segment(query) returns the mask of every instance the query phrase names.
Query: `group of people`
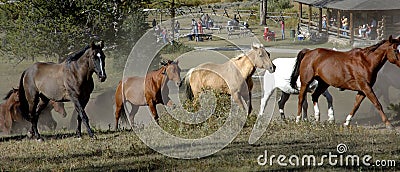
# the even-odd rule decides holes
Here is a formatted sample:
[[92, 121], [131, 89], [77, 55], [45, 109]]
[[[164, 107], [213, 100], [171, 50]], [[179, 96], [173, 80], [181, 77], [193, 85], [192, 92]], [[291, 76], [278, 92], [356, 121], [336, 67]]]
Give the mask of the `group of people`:
[[207, 29], [209, 29], [213, 27], [213, 21], [209, 15], [207, 14], [203, 14], [197, 21], [194, 19], [193, 18], [191, 24], [192, 30], [192, 34], [195, 35], [195, 40], [196, 42], [201, 41], [201, 37], [200, 39], [199, 34], [204, 34], [204, 26]]
[[[152, 23], [153, 29], [154, 27], [155, 34], [157, 37], [157, 42], [161, 41], [160, 40], [159, 38], [161, 38], [164, 44], [171, 42], [169, 36], [171, 34], [166, 27], [160, 28], [162, 27], [158, 24], [157, 23], [155, 19], [153, 19]], [[179, 33], [180, 25], [179, 21], [175, 21], [174, 28], [175, 33]]]
[[372, 38], [371, 34], [373, 33], [374, 29], [375, 27], [376, 29], [377, 22], [376, 24], [376, 20], [372, 19], [371, 23], [369, 24], [363, 24], [362, 26], [360, 25], [358, 30], [359, 36], [359, 37], [364, 38]]

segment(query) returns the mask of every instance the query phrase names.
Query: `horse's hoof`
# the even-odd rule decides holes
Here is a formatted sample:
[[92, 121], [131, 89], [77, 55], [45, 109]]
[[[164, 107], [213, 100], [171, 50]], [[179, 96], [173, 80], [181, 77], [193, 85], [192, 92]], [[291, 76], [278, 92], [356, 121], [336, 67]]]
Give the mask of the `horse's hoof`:
[[396, 128], [391, 124], [386, 124], [386, 128], [389, 130], [394, 130]]
[[44, 142], [44, 139], [41, 137], [36, 140], [39, 142]]
[[27, 136], [29, 139], [33, 138], [34, 134], [32, 132], [28, 132], [27, 135]]

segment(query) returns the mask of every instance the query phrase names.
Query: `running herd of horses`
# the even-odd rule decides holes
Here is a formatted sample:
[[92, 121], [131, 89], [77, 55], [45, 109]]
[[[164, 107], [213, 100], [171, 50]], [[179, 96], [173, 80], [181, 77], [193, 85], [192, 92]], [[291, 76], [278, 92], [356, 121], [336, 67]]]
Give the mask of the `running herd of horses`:
[[[266, 70], [263, 81], [263, 95], [258, 116], [263, 115], [267, 100], [275, 89], [279, 89], [283, 92], [278, 102], [281, 118], [285, 118], [284, 111], [284, 106], [290, 95], [294, 94], [298, 95], [298, 107], [296, 121], [307, 118], [307, 103], [305, 97], [307, 92], [311, 92], [314, 108], [315, 120], [320, 121], [320, 114], [318, 104], [318, 99], [321, 94], [325, 96], [328, 102], [328, 121], [334, 121], [332, 101], [332, 97], [327, 88], [331, 86], [344, 90], [357, 91], [355, 102], [343, 125], [348, 126], [365, 97], [369, 99], [378, 111], [384, 123], [388, 129], [394, 129], [383, 111], [382, 106], [372, 88], [376, 81], [379, 71], [387, 61], [400, 67], [400, 38], [395, 39], [391, 37], [367, 48], [354, 48], [346, 52], [322, 48], [311, 49], [304, 49], [299, 52], [296, 58], [279, 58], [271, 61], [270, 54], [261, 44], [253, 43], [249, 51], [222, 64], [206, 63], [200, 65], [189, 70], [182, 80], [180, 74], [181, 70], [178, 61], [162, 61], [160, 69], [150, 72], [145, 76], [138, 76], [123, 78], [119, 83], [115, 92], [115, 128], [118, 129], [119, 119], [123, 113], [127, 102], [131, 105], [132, 109], [127, 118], [131, 126], [139, 106], [148, 106], [155, 120], [158, 121], [159, 116], [156, 109], [157, 103], [173, 107], [173, 102], [168, 96], [168, 90], [167, 81], [173, 81], [177, 86], [186, 85], [186, 97], [195, 102], [204, 88], [217, 89], [231, 95], [234, 102], [249, 114], [252, 110], [251, 99], [253, 85], [252, 76], [257, 68]], [[93, 73], [97, 75], [100, 82], [104, 82], [106, 78], [104, 44], [102, 40], [98, 45], [93, 42], [78, 52], [71, 55], [62, 63], [38, 62], [26, 69], [21, 75], [18, 88], [11, 89], [0, 106], [0, 130], [6, 134], [12, 133], [13, 125], [19, 124], [24, 126], [28, 129], [33, 138], [41, 140], [38, 128], [45, 128], [37, 125], [39, 120], [49, 116], [47, 112], [54, 109], [65, 117], [66, 115], [63, 102], [72, 102], [77, 113], [77, 120], [76, 135], [80, 138], [82, 121], [90, 137], [94, 136], [85, 109], [94, 88]], [[51, 129], [55, 129], [55, 124], [42, 123]]]

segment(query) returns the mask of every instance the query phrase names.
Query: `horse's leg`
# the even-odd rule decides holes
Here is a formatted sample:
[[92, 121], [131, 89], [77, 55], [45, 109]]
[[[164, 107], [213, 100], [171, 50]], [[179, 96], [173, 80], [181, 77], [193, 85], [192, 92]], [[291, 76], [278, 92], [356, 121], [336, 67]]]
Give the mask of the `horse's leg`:
[[328, 106], [328, 122], [333, 123], [334, 123], [335, 119], [334, 117], [333, 102], [333, 98], [331, 94], [330, 94], [328, 90], [326, 90], [322, 95], [326, 98]]
[[122, 95], [119, 96], [119, 94], [116, 94], [115, 97], [116, 108], [115, 113], [115, 128], [117, 131], [119, 127], [118, 122], [119, 124], [119, 119], [121, 116], [122, 112], [124, 109], [123, 101], [122, 99]]
[[132, 108], [130, 114], [129, 112], [129, 116], [127, 116], [127, 120], [128, 120], [130, 126], [133, 127], [134, 127], [134, 118], [137, 112], [138, 112], [139, 106], [135, 105], [132, 104]]
[[76, 132], [78, 138], [82, 137], [81, 136], [81, 123], [83, 122], [87, 129], [87, 131], [90, 137], [93, 137], [94, 135], [92, 129], [91, 129], [89, 124], [89, 120], [85, 111], [84, 110], [85, 107], [89, 100], [87, 97], [87, 99], [79, 100], [77, 96], [72, 97], [74, 98], [71, 97], [71, 101], [74, 103], [75, 107], [75, 109], [78, 113], [78, 124]]
[[33, 96], [29, 97], [27, 95], [27, 98], [29, 106], [30, 119], [29, 120], [31, 123], [32, 124], [30, 132], [32, 135], [33, 138], [34, 136], [38, 139], [41, 139], [41, 137], [38, 131], [37, 125], [38, 123], [38, 118], [37, 109], [39, 101], [39, 97], [38, 93], [31, 92], [33, 93], [28, 94]]
[[252, 107], [251, 97], [252, 95], [251, 91], [249, 91], [249, 98], [247, 102], [248, 106], [248, 114], [250, 114], [253, 108]]
[[254, 83], [251, 77], [249, 77], [246, 82], [248, 87], [248, 94], [249, 98], [247, 103], [248, 105], [249, 110], [248, 108], [248, 114], [250, 114], [252, 110], [253, 109], [251, 100], [252, 98], [252, 92], [251, 92], [253, 88], [254, 84]]
[[264, 90], [264, 95], [261, 100], [260, 105], [259, 116], [262, 116], [267, 102], [270, 97], [270, 94], [271, 96], [273, 90], [267, 91]]
[[232, 97], [235, 102], [239, 104], [238, 105], [241, 109], [246, 110], [243, 102], [239, 93], [237, 91], [236, 93], [232, 93]]
[[[43, 96], [40, 96], [40, 100], [38, 105], [37, 108], [37, 113], [36, 111], [37, 116], [38, 116], [42, 115], [41, 120], [42, 118], [45, 119], [44, 118], [48, 119], [48, 116], [45, 115], [50, 115], [51, 117], [51, 114], [44, 114], [44, 117], [42, 114], [43, 111], [47, 106], [50, 100], [47, 98]], [[41, 121], [41, 126], [46, 126], [48, 122], [51, 122], [46, 120], [42, 120]], [[39, 123], [39, 119], [38, 117], [38, 121]], [[43, 129], [45, 128], [40, 127]], [[50, 125], [49, 128], [51, 128]]]
[[0, 105], [0, 115], [4, 116], [3, 117], [4, 122], [1, 122], [0, 120], [0, 129], [2, 129], [3, 133], [7, 134], [8, 136], [11, 132], [12, 126], [13, 121], [11, 113], [13, 113], [13, 110], [6, 110], [8, 109], [4, 106]]
[[358, 92], [358, 94], [356, 96], [356, 100], [354, 104], [353, 108], [347, 117], [346, 118], [346, 122], [345, 120], [344, 126], [348, 126], [349, 125], [352, 118], [355, 113], [358, 109], [361, 103], [364, 99], [365, 98], [365, 94], [362, 92]]
[[261, 100], [260, 105], [259, 116], [263, 115], [264, 110], [267, 102], [272, 94], [275, 88], [274, 76], [273, 75], [268, 73], [264, 75], [263, 83], [263, 87], [264, 93], [263, 98]]
[[307, 84], [303, 84], [303, 82], [300, 88], [298, 99], [298, 109], [296, 118], [296, 122], [299, 122], [301, 118], [302, 106], [304, 102], [305, 97], [307, 93], [306, 90], [308, 86]]
[[318, 104], [318, 100], [320, 95], [325, 92], [325, 91], [329, 86], [329, 85], [322, 81], [320, 81], [319, 80], [318, 85], [316, 89], [312, 95], [312, 99], [314, 107], [314, 113], [315, 119], [318, 123], [320, 120], [320, 112]]
[[304, 100], [302, 106], [302, 120], [307, 121], [308, 117], [308, 103], [307, 98], [304, 98]]
[[290, 96], [291, 95], [282, 91], [282, 94], [278, 102], [279, 111], [281, 116], [282, 121], [283, 120], [285, 119], [284, 110], [285, 103], [286, 103]]
[[156, 108], [156, 102], [152, 101], [149, 101], [148, 107], [149, 105], [150, 110], [155, 121], [158, 123], [159, 116], [158, 115]]
[[393, 127], [383, 111], [383, 110], [382, 106], [376, 96], [371, 87], [365, 84], [366, 85], [364, 89], [363, 90], [364, 93], [372, 103], [373, 104], [374, 104], [380, 115], [382, 119], [382, 120], [385, 124], [387, 129], [393, 129]]

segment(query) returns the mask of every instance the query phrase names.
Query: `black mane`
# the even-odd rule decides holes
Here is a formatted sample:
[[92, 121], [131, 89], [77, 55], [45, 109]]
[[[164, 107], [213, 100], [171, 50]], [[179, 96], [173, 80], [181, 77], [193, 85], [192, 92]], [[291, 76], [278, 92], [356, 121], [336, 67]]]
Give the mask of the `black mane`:
[[7, 93], [6, 97], [3, 98], [3, 100], [7, 100], [14, 92], [14, 89], [12, 89]]
[[69, 63], [69, 62], [78, 60], [86, 51], [86, 50], [90, 48], [90, 46], [88, 45], [86, 46], [81, 50], [78, 52], [72, 54], [68, 56], [66, 61]]

